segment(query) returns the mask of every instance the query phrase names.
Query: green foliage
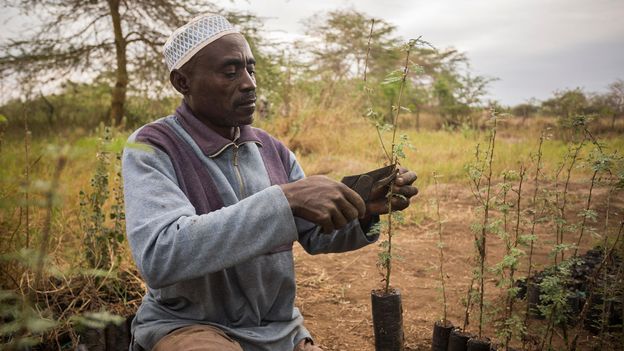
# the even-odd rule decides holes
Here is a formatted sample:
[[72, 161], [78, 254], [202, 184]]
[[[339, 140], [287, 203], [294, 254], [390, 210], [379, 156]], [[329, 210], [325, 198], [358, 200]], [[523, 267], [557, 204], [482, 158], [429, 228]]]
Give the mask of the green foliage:
[[543, 102], [541, 107], [543, 111], [559, 117], [559, 122], [562, 127], [574, 125], [574, 118], [579, 115], [584, 115], [588, 106], [587, 97], [580, 87], [575, 89], [569, 89], [555, 92], [554, 97]]
[[65, 130], [70, 126], [76, 127], [91, 128], [96, 126], [108, 117], [108, 106], [110, 102], [110, 89], [102, 76], [101, 79], [96, 79], [92, 84], [76, 83], [69, 81], [62, 83], [58, 93], [47, 95], [40, 94], [25, 101], [17, 100], [12, 100], [0, 107], [0, 112], [6, 115], [8, 119], [8, 130], [16, 132], [24, 128], [24, 116], [27, 116], [29, 128], [38, 133], [48, 133], [60, 130]]
[[438, 180], [440, 177], [436, 171], [432, 174], [434, 181], [435, 190], [434, 195], [434, 203], [436, 211], [437, 229], [437, 238], [438, 240], [437, 245], [439, 252], [439, 260], [438, 264], [439, 272], [440, 284], [441, 298], [443, 306], [443, 311], [441, 320], [443, 324], [447, 323], [448, 311], [445, 278], [446, 280], [446, 275], [444, 271], [444, 253], [443, 230], [443, 223], [440, 212], [440, 200], [438, 190]]
[[388, 240], [384, 240], [379, 243], [379, 248], [380, 246], [381, 250], [378, 254], [378, 263], [377, 263], [379, 267], [385, 270], [389, 267], [392, 259], [392, 255], [388, 250], [390, 246], [390, 244]]
[[567, 251], [574, 249], [577, 247], [573, 244], [564, 243], [560, 243], [555, 245], [554, 245], [550, 253], [549, 252], [549, 257], [552, 258], [556, 257], [560, 254]]
[[539, 106], [538, 106], [532, 101], [530, 101], [525, 103], [519, 104], [515, 106], [511, 109], [511, 112], [514, 116], [523, 118], [524, 119], [534, 116], [539, 110]]
[[125, 322], [125, 318], [117, 315], [112, 314], [107, 311], [103, 311], [99, 312], [88, 312], [81, 315], [75, 315], [70, 318], [70, 322], [79, 330], [87, 328], [100, 329], [104, 329], [107, 325], [111, 324], [120, 325]]
[[555, 268], [553, 274], [547, 274], [539, 285], [540, 289], [540, 303], [538, 306], [540, 313], [546, 317], [549, 321], [555, 325], [561, 325], [566, 323], [569, 312], [569, 306], [568, 301], [570, 294], [567, 288], [567, 282], [570, 277], [570, 265], [574, 260], [569, 260], [563, 262]]
[[464, 74], [460, 74], [456, 67], [452, 67], [454, 69], [441, 72], [435, 76], [435, 81], [433, 85], [433, 94], [436, 100], [439, 113], [445, 126], [451, 128], [458, 127], [468, 122], [471, 112], [476, 108], [480, 107], [483, 98], [487, 93], [487, 86], [496, 79], [480, 76], [474, 76], [469, 73]]
[[[90, 83], [79, 83], [68, 81], [61, 84], [58, 92], [47, 95], [40, 94], [26, 101], [16, 100], [10, 100], [0, 107], [0, 114], [6, 115], [7, 120], [2, 128], [6, 128], [11, 134], [22, 134], [24, 126], [24, 116], [27, 116], [28, 127], [38, 136], [43, 135], [50, 136], [56, 133], [64, 133], [69, 132], [73, 135], [85, 134], [89, 131], [95, 129], [103, 122], [107, 122], [110, 112], [110, 78], [107, 74], [103, 74]], [[135, 128], [143, 124], [169, 114], [174, 110], [180, 99], [176, 96], [172, 96], [160, 98], [151, 98], [136, 94], [131, 94], [126, 101], [126, 114], [124, 122], [126, 128]]]
[[[405, 216], [403, 212], [395, 211], [391, 213], [391, 215], [392, 219], [395, 224], [400, 225], [405, 224]], [[398, 194], [393, 194], [394, 197], [398, 197], [403, 196]]]
[[526, 328], [521, 317], [518, 315], [512, 315], [511, 317], [507, 318], [496, 324], [497, 328], [496, 331], [496, 336], [503, 340], [511, 340], [514, 336], [526, 334]]
[[618, 155], [617, 151], [612, 154], [608, 154], [604, 151], [602, 146], [598, 143], [591, 151], [586, 161], [587, 165], [592, 171], [600, 173], [610, 173], [616, 170], [617, 164], [622, 162], [622, 157]]
[[367, 233], [366, 232], [367, 237], [375, 237], [381, 234], [382, 227], [382, 223], [380, 222], [375, 222], [370, 228]]
[[439, 112], [443, 120], [445, 125], [456, 126], [460, 125], [462, 122], [460, 118], [463, 117], [469, 113], [469, 107], [460, 103], [454, 93], [456, 91], [460, 89], [460, 83], [455, 77], [448, 74], [443, 74], [438, 77], [434, 84], [433, 89], [437, 102], [439, 108]]
[[[29, 198], [25, 197], [25, 208], [41, 208], [45, 213], [45, 219], [37, 236], [38, 242], [38, 250], [30, 249], [28, 240], [24, 246], [18, 244], [13, 251], [0, 255], [0, 261], [3, 265], [3, 273], [5, 263], [21, 266], [18, 271], [26, 272], [31, 280], [26, 287], [26, 292], [14, 290], [0, 290], [0, 318], [4, 321], [0, 329], [0, 340], [5, 341], [8, 349], [15, 349], [25, 348], [38, 344], [42, 335], [56, 326], [58, 322], [50, 315], [48, 306], [34, 305], [37, 294], [37, 288], [46, 274], [55, 270], [54, 265], [48, 264], [48, 250], [51, 234], [51, 226], [57, 208], [60, 203], [57, 196], [59, 182], [62, 171], [66, 164], [68, 147], [59, 148], [49, 145], [47, 149], [49, 158], [53, 161], [54, 166], [51, 179], [44, 181], [33, 177], [34, 181], [29, 177], [26, 185], [26, 194], [32, 195], [40, 193], [43, 199], [32, 203]], [[25, 231], [30, 234], [28, 226]]]
[[[500, 228], [500, 222], [492, 219], [491, 213], [493, 203], [494, 195], [492, 191], [493, 183], [493, 162], [496, 143], [497, 123], [498, 117], [496, 111], [491, 111], [491, 124], [488, 142], [485, 153], [481, 152], [479, 144], [477, 145], [473, 161], [465, 166], [473, 196], [479, 205], [477, 209], [480, 215], [471, 225], [471, 229], [474, 233], [475, 255], [476, 257], [473, 272], [473, 280], [478, 281], [479, 313], [478, 336], [482, 337], [484, 322], [487, 317], [484, 312], [486, 302], [484, 299], [485, 293], [486, 259], [487, 238], [489, 233], [500, 233], [507, 228]], [[506, 232], [500, 235], [507, 236]], [[466, 313], [468, 317], [468, 310]]]
[[[391, 123], [386, 123], [382, 121], [381, 114], [375, 111], [371, 97], [373, 90], [366, 82], [363, 88], [368, 100], [368, 105], [363, 116], [370, 120], [376, 128], [380, 144], [388, 163], [397, 167], [401, 161], [407, 157], [403, 148], [413, 148], [409, 142], [407, 135], [400, 135], [398, 141], [396, 138], [398, 126], [398, 121], [401, 111], [410, 111], [401, 105], [401, 100], [403, 92], [407, 85], [410, 60], [409, 62], [410, 53], [415, 47], [424, 43], [420, 38], [408, 41], [403, 47], [406, 56], [403, 68], [391, 71], [379, 85], [382, 87], [398, 89], [398, 93], [396, 105], [392, 104], [391, 111]], [[392, 210], [392, 199], [395, 197], [401, 197], [403, 195], [393, 193], [394, 179], [391, 183], [387, 194], [389, 215], [387, 220], [388, 236], [380, 245], [382, 249], [378, 256], [378, 267], [385, 271], [384, 277], [385, 287], [385, 292], [389, 293], [392, 263], [392, 261], [395, 257], [392, 253], [393, 224], [404, 224], [404, 214]], [[382, 134], [386, 131], [391, 132], [392, 136], [389, 151], [386, 146]], [[372, 21], [368, 46], [367, 55], [364, 60], [368, 63], [368, 54], [370, 50], [374, 21]], [[364, 77], [366, 77], [366, 71], [367, 67], [365, 65], [365, 70]]]
[[379, 19], [375, 19], [375, 25], [372, 34], [370, 30], [372, 18], [361, 12], [354, 10], [337, 10], [324, 13], [320, 13], [311, 17], [305, 22], [306, 32], [312, 40], [307, 49], [312, 55], [312, 69], [322, 75], [328, 72], [332, 73], [326, 76], [330, 79], [361, 78], [366, 69], [368, 77], [380, 77], [397, 65], [400, 57], [397, 45], [399, 41], [395, 36], [396, 26]]
[[[414, 149], [413, 145], [411, 144], [406, 134], [401, 134], [399, 138], [399, 142], [395, 145], [395, 149], [394, 152], [396, 156], [397, 159], [406, 159], [406, 155], [404, 149], [406, 148], [410, 149]], [[397, 194], [396, 196], [401, 196]]]
[[394, 86], [392, 87], [398, 88], [401, 84], [402, 83], [404, 78], [403, 75], [403, 71], [402, 69], [398, 69], [392, 71], [386, 75], [384, 79], [380, 84], [383, 85]]
[[0, 317], [4, 321], [0, 327], [0, 340], [3, 344], [3, 349], [11, 350], [27, 348], [39, 344], [41, 335], [55, 327], [59, 323], [55, 320], [40, 313], [29, 304], [23, 295], [18, 295], [13, 292], [4, 290], [0, 290]]
[[[493, 79], [469, 74], [466, 56], [452, 49], [438, 50], [420, 38], [409, 40], [400, 46], [395, 36], [395, 27], [381, 20], [375, 19], [373, 31], [368, 39], [362, 33], [369, 33], [372, 19], [361, 13], [350, 10], [315, 15], [307, 21], [307, 31], [312, 43], [305, 47], [311, 55], [308, 84], [317, 84], [313, 81], [330, 82], [330, 89], [334, 89], [336, 81], [352, 81], [362, 76], [364, 70], [366, 79], [364, 91], [375, 111], [384, 121], [390, 121], [397, 107], [394, 103], [398, 98], [399, 90], [403, 89], [402, 106], [416, 113], [416, 126], [419, 127], [420, 110], [434, 110], [442, 116], [444, 124], [459, 126], [467, 119], [473, 110], [479, 108], [486, 93], [488, 85]], [[401, 59], [401, 55], [409, 47], [413, 54], [409, 61], [404, 66], [413, 74], [406, 80], [404, 69], [396, 69]], [[373, 90], [367, 82], [379, 82], [379, 87]]]
[[[28, 270], [34, 271], [37, 267], [37, 265], [40, 259], [47, 260], [46, 256], [41, 257], [40, 253], [36, 250], [31, 248], [22, 247], [14, 251], [6, 253], [0, 254], [0, 262], [9, 262], [16, 263]], [[48, 265], [44, 265], [44, 268], [51, 272], [54, 267]]]
[[[120, 257], [117, 253], [121, 244], [125, 240], [123, 192], [121, 185], [120, 152], [113, 153], [109, 150], [114, 146], [111, 128], [101, 126], [102, 135], [98, 149], [95, 172], [91, 181], [91, 193], [80, 190], [80, 212], [81, 226], [85, 233], [85, 251], [86, 259], [90, 268], [101, 269], [107, 269], [116, 263], [111, 260], [111, 256], [116, 258], [117, 264]], [[113, 194], [112, 203], [108, 212], [105, 206], [109, 199], [111, 194], [109, 178], [111, 167], [113, 168], [115, 179], [112, 190]], [[112, 226], [108, 225], [108, 221], [112, 221]]]

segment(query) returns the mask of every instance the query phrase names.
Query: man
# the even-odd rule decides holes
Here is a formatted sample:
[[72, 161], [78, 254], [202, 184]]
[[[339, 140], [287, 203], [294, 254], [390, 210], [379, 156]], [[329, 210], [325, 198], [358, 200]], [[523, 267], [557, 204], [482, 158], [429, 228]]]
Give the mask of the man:
[[[376, 192], [367, 203], [355, 192], [343, 184], [321, 176], [305, 177], [293, 153], [264, 131], [251, 127], [256, 100], [255, 61], [247, 41], [222, 16], [200, 16], [174, 32], [165, 45], [164, 51], [172, 85], [185, 97], [175, 114], [144, 126], [131, 135], [128, 141], [147, 145], [143, 147], [129, 146], [124, 150], [123, 169], [128, 238], [136, 264], [149, 288], [132, 324], [133, 350], [251, 350], [319, 350], [304, 327], [301, 313], [294, 307], [295, 285], [292, 246], [296, 240], [311, 254], [354, 250], [376, 241], [377, 235], [365, 235], [381, 213], [387, 212], [386, 190]], [[404, 196], [393, 198], [392, 208], [405, 209], [417, 191], [412, 185], [417, 176], [404, 170], [395, 179], [395, 191]]]

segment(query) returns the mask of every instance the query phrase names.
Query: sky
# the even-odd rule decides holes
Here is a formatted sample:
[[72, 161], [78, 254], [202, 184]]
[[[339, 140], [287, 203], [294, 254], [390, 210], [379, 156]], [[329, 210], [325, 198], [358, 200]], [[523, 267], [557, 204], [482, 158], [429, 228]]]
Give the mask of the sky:
[[246, 10], [265, 18], [265, 28], [274, 39], [289, 41], [304, 36], [302, 20], [316, 13], [339, 9], [355, 9], [393, 24], [397, 27], [397, 34], [406, 39], [420, 36], [440, 48], [453, 47], [467, 54], [473, 73], [499, 79], [490, 85], [489, 97], [506, 105], [514, 105], [535, 98], [545, 100], [558, 90], [580, 88], [587, 92], [605, 92], [610, 83], [624, 78], [624, 0], [389, 0], [235, 0], [225, 7]]
[[[223, 6], [238, 10], [245, 10], [265, 19], [264, 29], [269, 36], [278, 41], [291, 41], [304, 36], [303, 20], [317, 13], [340, 9], [354, 9], [376, 18], [380, 18], [396, 26], [398, 35], [405, 39], [420, 37], [439, 48], [457, 48], [469, 57], [472, 73], [499, 79], [490, 85], [488, 98], [511, 106], [531, 99], [546, 100], [557, 90], [581, 88], [586, 92], [605, 92], [610, 83], [624, 78], [624, 0], [376, 0], [232, 0], [219, 2]], [[0, 41], [24, 30], [14, 25], [17, 11], [2, 9], [0, 16]]]

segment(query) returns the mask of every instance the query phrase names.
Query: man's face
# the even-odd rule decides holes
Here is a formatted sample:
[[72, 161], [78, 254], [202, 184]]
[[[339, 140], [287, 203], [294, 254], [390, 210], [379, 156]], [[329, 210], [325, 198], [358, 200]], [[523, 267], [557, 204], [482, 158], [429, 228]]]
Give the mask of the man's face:
[[196, 116], [202, 120], [216, 127], [228, 128], [252, 123], [256, 98], [255, 91], [256, 87], [255, 76], [255, 60], [248, 44], [241, 34], [228, 34], [207, 45], [194, 56], [192, 60], [183, 66], [181, 70], [188, 78], [188, 92], [185, 96], [187, 103]]

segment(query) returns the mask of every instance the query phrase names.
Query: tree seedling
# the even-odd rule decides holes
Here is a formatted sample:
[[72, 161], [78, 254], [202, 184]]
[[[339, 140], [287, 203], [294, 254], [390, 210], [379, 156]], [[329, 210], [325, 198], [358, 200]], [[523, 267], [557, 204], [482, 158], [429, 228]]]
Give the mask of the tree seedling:
[[486, 254], [486, 246], [487, 234], [491, 229], [491, 222], [490, 213], [493, 196], [492, 192], [493, 172], [492, 167], [496, 142], [497, 121], [498, 117], [495, 111], [491, 111], [491, 118], [492, 125], [485, 154], [481, 156], [478, 146], [475, 155], [475, 162], [467, 166], [467, 171], [469, 176], [472, 194], [479, 204], [482, 215], [480, 222], [473, 224], [471, 228], [475, 235], [475, 246], [477, 253], [477, 265], [474, 272], [479, 287], [478, 294], [479, 319], [478, 332], [478, 338], [483, 338], [484, 313], [484, 309]]
[[[498, 278], [498, 285], [504, 292], [503, 316], [496, 322], [497, 330], [497, 334], [504, 342], [505, 350], [509, 350], [509, 345], [513, 337], [517, 333], [522, 334], [524, 329], [520, 316], [513, 312], [518, 293], [515, 274], [519, 267], [520, 259], [525, 253], [518, 247], [522, 242], [521, 228], [522, 216], [522, 189], [526, 175], [526, 169], [522, 163], [518, 172], [508, 171], [503, 173], [503, 182], [501, 186], [502, 201], [497, 202], [496, 205], [503, 215], [503, 227], [498, 226], [496, 232], [503, 242], [505, 247], [505, 254], [501, 261], [494, 266], [494, 271]], [[515, 221], [513, 224], [513, 231], [508, 231], [508, 217], [512, 215], [511, 210], [515, 208]], [[515, 201], [508, 199], [509, 191], [516, 194]], [[517, 179], [518, 183], [517, 188], [514, 188], [512, 182]]]
[[[372, 292], [371, 296], [373, 308], [373, 321], [375, 333], [375, 344], [377, 350], [403, 350], [404, 342], [400, 293], [391, 286], [392, 269], [395, 256], [393, 252], [393, 238], [396, 225], [404, 222], [402, 213], [393, 211], [392, 202], [388, 200], [388, 215], [385, 222], [386, 238], [380, 242], [381, 251], [378, 255], [378, 261], [377, 265], [381, 268], [383, 277], [383, 288]], [[386, 123], [380, 113], [376, 112], [369, 100], [373, 90], [368, 84], [366, 77], [368, 58], [370, 51], [370, 39], [373, 34], [375, 20], [371, 24], [364, 74], [365, 85], [364, 89], [369, 102], [364, 115], [374, 124], [383, 154], [393, 171], [392, 173], [396, 174], [401, 161], [406, 157], [404, 149], [410, 146], [406, 135], [398, 135], [398, 123], [401, 112], [410, 110], [401, 105], [402, 97], [407, 83], [410, 70], [410, 54], [415, 47], [426, 43], [419, 38], [410, 40], [402, 47], [405, 54], [405, 61], [402, 69], [394, 71], [387, 75], [381, 84], [385, 88], [398, 89], [398, 96], [396, 102], [392, 106], [390, 124]], [[395, 178], [392, 178], [386, 198], [390, 199], [402, 196], [393, 192]], [[383, 136], [384, 132], [391, 132], [390, 148], [385, 144]]]

